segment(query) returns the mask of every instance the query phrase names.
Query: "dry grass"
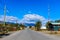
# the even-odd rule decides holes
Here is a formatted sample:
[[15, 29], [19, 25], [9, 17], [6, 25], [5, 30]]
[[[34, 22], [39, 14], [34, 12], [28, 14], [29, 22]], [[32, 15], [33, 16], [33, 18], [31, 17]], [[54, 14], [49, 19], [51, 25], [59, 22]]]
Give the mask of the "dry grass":
[[35, 27], [32, 27], [31, 30], [35, 30]]
[[[41, 30], [40, 32], [41, 32], [52, 35], [60, 36], [60, 31], [51, 31], [53, 32], [45, 30]], [[32, 29], [31, 27], [31, 30], [35, 30], [34, 26]]]
[[49, 31], [40, 31], [47, 34], [49, 34], [59, 36], [60, 36], [60, 31], [51, 31], [53, 32]]

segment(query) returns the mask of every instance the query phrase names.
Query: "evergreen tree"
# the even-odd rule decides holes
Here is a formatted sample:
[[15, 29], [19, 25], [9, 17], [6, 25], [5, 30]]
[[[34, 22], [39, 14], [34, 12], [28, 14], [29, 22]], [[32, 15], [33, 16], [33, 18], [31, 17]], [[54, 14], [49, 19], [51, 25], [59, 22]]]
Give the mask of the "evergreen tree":
[[42, 25], [41, 22], [42, 21], [37, 21], [35, 25], [35, 28], [38, 32], [40, 30]]

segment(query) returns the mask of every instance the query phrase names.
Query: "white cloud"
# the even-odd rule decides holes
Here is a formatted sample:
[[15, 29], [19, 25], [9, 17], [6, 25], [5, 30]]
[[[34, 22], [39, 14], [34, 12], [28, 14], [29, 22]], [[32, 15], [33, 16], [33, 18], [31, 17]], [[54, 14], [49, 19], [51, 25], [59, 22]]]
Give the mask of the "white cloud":
[[[18, 23], [35, 23], [37, 21], [42, 21], [42, 23], [44, 26], [47, 21], [48, 20], [44, 17], [37, 14], [27, 14], [25, 15], [24, 15], [22, 19], [16, 18], [18, 17], [10, 16], [6, 16], [6, 22], [12, 22], [16, 23], [16, 19]], [[4, 16], [0, 15], [0, 21], [4, 21]]]
[[46, 19], [42, 16], [35, 14], [26, 14], [28, 15], [24, 15], [24, 19], [27, 20], [37, 20], [35, 19], [40, 20], [41, 20], [41, 21]]
[[[17, 20], [20, 20], [16, 17], [12, 16], [6, 16], [6, 17], [5, 21], [8, 22], [12, 22], [16, 23]], [[0, 17], [0, 21], [4, 21], [4, 16], [2, 14]]]
[[35, 23], [37, 21], [42, 21], [42, 23], [44, 26], [47, 21], [47, 19], [42, 16], [41, 16], [37, 14], [27, 14], [25, 15], [24, 15], [23, 19], [19, 22], [24, 23]]
[[[24, 15], [22, 19], [16, 18], [18, 17], [10, 16], [6, 16], [6, 22], [12, 22], [16, 23], [16, 19], [18, 23], [35, 23], [37, 21], [41, 21], [43, 25], [42, 26], [42, 30], [44, 28], [45, 29], [46, 28], [45, 25], [48, 20], [44, 17], [37, 14], [28, 14]], [[4, 16], [0, 15], [0, 21], [4, 21]]]

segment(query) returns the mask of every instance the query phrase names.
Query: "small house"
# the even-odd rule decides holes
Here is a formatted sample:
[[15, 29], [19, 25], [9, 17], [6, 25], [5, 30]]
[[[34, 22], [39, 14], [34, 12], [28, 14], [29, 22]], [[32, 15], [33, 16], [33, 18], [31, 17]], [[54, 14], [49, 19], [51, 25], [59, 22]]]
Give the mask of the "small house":
[[60, 31], [60, 23], [52, 23], [53, 27], [54, 27], [54, 31]]

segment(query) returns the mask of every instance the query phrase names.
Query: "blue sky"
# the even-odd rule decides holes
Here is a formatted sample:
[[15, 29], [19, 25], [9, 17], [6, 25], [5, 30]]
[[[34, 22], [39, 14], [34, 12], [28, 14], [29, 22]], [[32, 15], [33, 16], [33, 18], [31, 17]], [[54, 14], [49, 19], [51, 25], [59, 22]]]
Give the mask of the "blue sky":
[[55, 20], [60, 19], [60, 0], [7, 0], [3, 1], [5, 0], [0, 0], [0, 15], [4, 15], [3, 11], [4, 5], [5, 3], [7, 7], [7, 10], [10, 11], [5, 14], [8, 16], [13, 16], [18, 18], [21, 19], [25, 16], [23, 15], [30, 14], [36, 14], [42, 16], [46, 19], [48, 19], [48, 3], [50, 7], [50, 19]]

